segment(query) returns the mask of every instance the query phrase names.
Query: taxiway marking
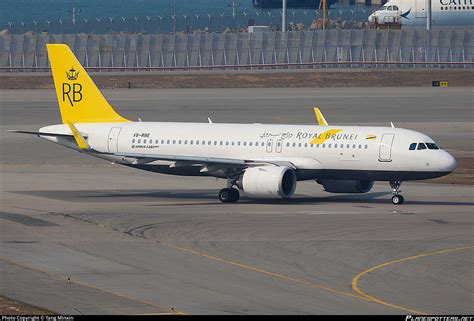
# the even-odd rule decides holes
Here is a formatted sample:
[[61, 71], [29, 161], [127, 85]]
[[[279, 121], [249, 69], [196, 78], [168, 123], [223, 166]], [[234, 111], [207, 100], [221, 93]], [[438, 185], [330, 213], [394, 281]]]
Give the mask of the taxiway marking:
[[360, 289], [358, 283], [362, 276], [379, 269], [393, 264], [407, 261], [429, 256], [437, 255], [452, 252], [465, 250], [474, 248], [474, 246], [466, 246], [457, 248], [449, 249], [433, 252], [420, 254], [408, 257], [390, 261], [383, 263], [365, 270], [361, 272], [354, 276], [351, 282], [351, 286], [353, 290], [362, 296], [376, 303], [387, 306], [403, 310], [411, 313], [418, 314], [426, 314], [426, 313], [411, 309], [409, 309], [393, 304], [387, 302], [379, 299], [364, 292]]

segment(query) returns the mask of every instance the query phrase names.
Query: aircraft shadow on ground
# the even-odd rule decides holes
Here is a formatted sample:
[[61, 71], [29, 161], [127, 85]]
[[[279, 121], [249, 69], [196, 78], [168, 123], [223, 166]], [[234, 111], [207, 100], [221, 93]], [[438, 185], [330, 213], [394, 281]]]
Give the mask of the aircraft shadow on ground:
[[[66, 191], [62, 190], [34, 191], [10, 191], [15, 193], [44, 198], [81, 203], [88, 202], [150, 202], [169, 201], [173, 200], [177, 202], [190, 200], [197, 201], [192, 203], [184, 202], [179, 205], [193, 205], [222, 204], [217, 199], [217, 192], [214, 190], [191, 190], [175, 189], [173, 190], [79, 190]], [[344, 203], [371, 204], [390, 204], [391, 192], [373, 192], [364, 194], [343, 194], [323, 196], [309, 196], [296, 194], [292, 199], [276, 199], [272, 200], [254, 199], [242, 195], [239, 203], [244, 204], [296, 205], [307, 204]], [[460, 206], [473, 206], [474, 202], [452, 201], [422, 200], [410, 200], [410, 195], [405, 195], [405, 204], [410, 205], [437, 205]], [[154, 204], [151, 206], [159, 206], [163, 204]]]

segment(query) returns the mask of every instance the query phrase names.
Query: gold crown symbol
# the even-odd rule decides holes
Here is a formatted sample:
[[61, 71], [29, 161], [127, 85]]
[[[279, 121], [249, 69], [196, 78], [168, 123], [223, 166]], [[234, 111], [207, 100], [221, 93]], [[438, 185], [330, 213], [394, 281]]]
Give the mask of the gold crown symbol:
[[76, 71], [72, 66], [71, 69], [68, 71], [66, 71], [67, 78], [70, 80], [77, 80], [79, 73], [80, 72], [76, 72]]

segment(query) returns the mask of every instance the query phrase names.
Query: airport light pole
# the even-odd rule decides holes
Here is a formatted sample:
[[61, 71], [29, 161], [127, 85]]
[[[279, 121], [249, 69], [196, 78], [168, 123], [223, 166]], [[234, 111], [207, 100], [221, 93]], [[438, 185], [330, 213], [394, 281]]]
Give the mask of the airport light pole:
[[432, 50], [431, 49], [431, 27], [432, 17], [431, 19], [432, 14], [431, 5], [432, 5], [431, 0], [426, 0], [425, 4], [426, 6], [426, 23], [427, 37], [426, 52], [427, 60], [432, 60], [431, 57]]
[[282, 0], [282, 32], [286, 32], [286, 20], [287, 4], [287, 0]]
[[426, 23], [426, 27], [427, 31], [430, 31], [431, 29], [431, 23], [432, 17], [431, 19], [432, 14], [431, 5], [432, 5], [431, 0], [426, 0], [426, 13], [427, 18]]
[[176, 16], [177, 18], [176, 13], [176, 0], [173, 0], [173, 16], [175, 17], [173, 21], [173, 31], [175, 34], [176, 30]]

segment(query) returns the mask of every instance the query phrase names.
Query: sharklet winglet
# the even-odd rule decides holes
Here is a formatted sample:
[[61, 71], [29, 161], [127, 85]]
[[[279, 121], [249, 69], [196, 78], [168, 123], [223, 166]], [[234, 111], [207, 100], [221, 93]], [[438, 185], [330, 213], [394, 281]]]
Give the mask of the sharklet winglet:
[[91, 150], [90, 146], [88, 144], [84, 138], [79, 132], [75, 126], [70, 122], [66, 122], [70, 129], [73, 134], [74, 137], [77, 144], [81, 150]]
[[328, 126], [328, 124], [326, 120], [322, 114], [318, 107], [314, 107], [314, 111], [316, 119], [318, 123], [318, 125], [323, 126]]

